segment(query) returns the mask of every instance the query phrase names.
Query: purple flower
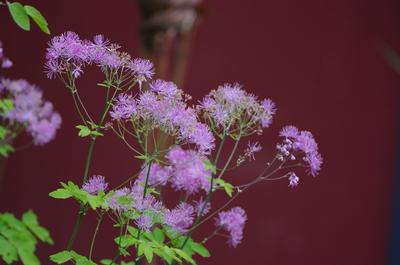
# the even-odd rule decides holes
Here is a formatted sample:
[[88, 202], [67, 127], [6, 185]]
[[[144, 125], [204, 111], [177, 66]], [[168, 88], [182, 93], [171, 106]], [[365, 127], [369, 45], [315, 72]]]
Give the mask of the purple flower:
[[33, 138], [33, 143], [36, 145], [42, 145], [47, 143], [54, 139], [57, 129], [59, 129], [61, 125], [61, 118], [59, 114], [53, 110], [53, 105], [49, 102], [44, 100], [42, 96], [42, 91], [34, 85], [30, 85], [26, 80], [11, 80], [3, 79], [1, 82], [2, 93], [5, 93], [8, 98], [13, 101], [14, 108], [2, 115], [3, 117], [13, 123], [20, 123]]
[[168, 211], [165, 215], [165, 223], [169, 226], [174, 230], [182, 234], [186, 233], [190, 227], [193, 223], [194, 219], [194, 207], [186, 203], [180, 203], [175, 209], [171, 210]]
[[142, 214], [135, 222], [138, 227], [142, 230], [149, 231], [150, 229], [153, 225], [153, 221], [151, 217], [152, 216], [145, 215], [147, 214]]
[[245, 155], [250, 159], [255, 160], [255, 153], [256, 153], [262, 150], [262, 146], [257, 142], [254, 143], [248, 142], [247, 149], [245, 151]]
[[231, 131], [238, 131], [238, 127], [244, 127], [241, 132], [250, 133], [258, 132], [267, 127], [272, 123], [272, 117], [276, 112], [276, 106], [270, 99], [266, 99], [261, 102], [259, 102], [255, 96], [242, 89], [242, 85], [237, 84], [225, 84], [210, 92], [202, 101], [198, 109], [202, 112], [206, 119], [211, 118], [217, 129]]
[[148, 80], [146, 79], [151, 79], [154, 74], [154, 66], [152, 62], [146, 59], [137, 58], [132, 61], [129, 62], [128, 67], [131, 70], [141, 86], [141, 82]]
[[289, 185], [287, 186], [291, 187], [295, 187], [297, 186], [299, 182], [299, 178], [295, 173], [291, 172], [289, 176]]
[[[168, 167], [163, 167], [156, 163], [153, 163], [150, 168], [148, 183], [148, 185], [154, 186], [155, 185], [166, 185], [171, 176], [171, 169]], [[148, 171], [148, 166], [145, 166], [141, 171], [138, 177], [137, 181], [141, 182], [143, 184], [145, 183]]]
[[245, 211], [239, 207], [235, 207], [227, 211], [220, 212], [216, 221], [216, 226], [229, 232], [230, 236], [228, 242], [232, 247], [236, 247], [241, 241], [243, 237], [243, 231], [246, 220], [247, 222], [247, 217]]
[[82, 189], [89, 193], [93, 195], [97, 195], [100, 191], [106, 191], [108, 186], [108, 183], [105, 182], [105, 177], [100, 175], [94, 175], [86, 182], [83, 184]]
[[321, 169], [321, 168], [323, 161], [322, 157], [319, 153], [315, 152], [313, 152], [307, 154], [304, 159], [308, 164], [309, 165], [308, 172], [310, 175], [315, 176], [318, 174]]
[[125, 120], [130, 119], [133, 115], [137, 114], [137, 105], [135, 100], [132, 95], [121, 93], [115, 101], [114, 105], [113, 103], [112, 111], [110, 111], [110, 114], [113, 120]]
[[154, 92], [160, 93], [160, 94], [170, 98], [175, 97], [178, 95], [179, 97], [179, 92], [177, 87], [173, 82], [169, 82], [162, 80], [157, 79], [151, 83], [150, 84], [150, 89]]
[[171, 172], [172, 176], [170, 180], [172, 186], [177, 190], [184, 190], [189, 194], [193, 194], [197, 192], [201, 189], [208, 192], [210, 188], [211, 170], [206, 170], [201, 155], [195, 151], [191, 150], [183, 150], [180, 146], [175, 146], [167, 153], [166, 157], [171, 166]]
[[320, 170], [323, 161], [322, 157], [319, 153], [318, 149], [318, 145], [313, 136], [311, 132], [307, 131], [299, 131], [296, 127], [292, 126], [285, 126], [280, 132], [280, 136], [284, 138], [283, 144], [277, 144], [278, 154], [278, 158], [283, 161], [285, 159], [296, 160], [296, 156], [301, 156], [304, 162], [306, 162], [308, 167], [307, 172], [309, 175], [316, 176]]
[[107, 198], [106, 202], [109, 207], [113, 210], [119, 213], [131, 210], [133, 207], [134, 202], [134, 198], [129, 188], [123, 188], [115, 191], [111, 196]]
[[289, 125], [282, 128], [279, 134], [282, 137], [293, 139], [297, 138], [299, 131], [295, 126], [293, 126]]
[[180, 142], [182, 144], [186, 143], [195, 144], [200, 152], [206, 154], [210, 152], [214, 147], [214, 138], [209, 129], [208, 126], [199, 122], [196, 111], [192, 108], [188, 107], [183, 97], [183, 93], [180, 89], [175, 92], [175, 85], [171, 83], [159, 80], [152, 83], [151, 90], [141, 93], [137, 101], [137, 114], [134, 118], [138, 120], [146, 120], [146, 125], [151, 125], [151, 129], [159, 128], [165, 133], [176, 137]]

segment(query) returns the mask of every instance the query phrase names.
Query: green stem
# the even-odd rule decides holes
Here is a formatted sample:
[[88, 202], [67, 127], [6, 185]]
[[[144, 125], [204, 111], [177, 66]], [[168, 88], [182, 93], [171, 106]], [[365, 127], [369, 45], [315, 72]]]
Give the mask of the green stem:
[[[79, 213], [77, 218], [71, 235], [68, 242], [67, 246], [67, 250], [71, 250], [80, 228], [81, 222], [86, 211], [85, 210], [84, 205], [80, 205]], [[91, 161], [93, 151], [96, 140], [96, 136], [94, 136], [90, 144], [88, 153], [86, 161], [84, 173], [82, 183], [85, 183], [89, 172]]]

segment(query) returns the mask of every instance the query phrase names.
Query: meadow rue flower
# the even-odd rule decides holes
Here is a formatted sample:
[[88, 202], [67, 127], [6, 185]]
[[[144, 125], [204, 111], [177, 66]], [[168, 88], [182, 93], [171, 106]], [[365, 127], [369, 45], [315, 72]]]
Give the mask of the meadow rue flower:
[[205, 168], [203, 161], [204, 159], [199, 153], [193, 150], [183, 150], [180, 146], [176, 146], [171, 148], [167, 154], [166, 158], [171, 166], [171, 172], [172, 176], [170, 180], [172, 186], [177, 190], [184, 190], [189, 194], [193, 194], [197, 192], [202, 189], [206, 192], [210, 191], [210, 186], [211, 170]]
[[97, 195], [100, 191], [106, 191], [108, 186], [108, 183], [105, 182], [105, 177], [100, 175], [94, 175], [85, 182], [82, 187], [83, 190], [93, 195]]
[[[136, 99], [129, 95], [121, 94], [114, 103], [111, 113], [111, 117], [116, 120], [124, 120], [131, 119], [135, 121], [147, 121], [139, 124], [146, 124], [146, 129], [152, 129], [159, 128], [165, 133], [174, 136], [182, 144], [186, 143], [195, 145], [200, 152], [206, 154], [213, 150], [215, 140], [207, 125], [200, 122], [196, 112], [193, 108], [187, 106], [182, 90], [177, 89], [175, 84], [160, 80], [156, 80], [150, 84], [150, 90], [140, 93]], [[133, 128], [139, 130], [144, 128]]]
[[243, 237], [243, 231], [245, 223], [247, 220], [247, 216], [245, 212], [241, 207], [235, 207], [227, 211], [220, 212], [216, 221], [216, 226], [229, 232], [230, 236], [228, 242], [232, 247], [236, 247], [241, 241]]
[[182, 234], [187, 232], [190, 227], [193, 223], [194, 219], [194, 207], [189, 204], [182, 202], [177, 207], [173, 209], [168, 211], [165, 215], [165, 223], [169, 226], [174, 230]]
[[262, 150], [262, 146], [257, 142], [253, 143], [249, 141], [247, 147], [247, 149], [245, 151], [245, 155], [250, 159], [255, 160], [255, 153], [256, 153]]
[[92, 64], [99, 66], [104, 72], [108, 69], [115, 70], [121, 70], [125, 72], [130, 72], [139, 83], [140, 86], [143, 81], [146, 81], [154, 75], [154, 65], [148, 60], [138, 58], [133, 60], [128, 53], [120, 51], [120, 46], [109, 41], [102, 35], [96, 35], [92, 41], [88, 40], [82, 40], [75, 32], [67, 32], [57, 36], [53, 37], [49, 43], [47, 50], [46, 57], [45, 71], [50, 79], [59, 74], [65, 74], [70, 72], [74, 78], [80, 77], [83, 72], [83, 67]]
[[289, 185], [287, 186], [291, 187], [295, 187], [297, 186], [299, 182], [299, 178], [295, 173], [291, 172], [290, 174], [289, 172]]
[[278, 158], [283, 161], [285, 159], [296, 160], [297, 156], [301, 156], [302, 160], [307, 164], [307, 172], [309, 175], [316, 176], [320, 170], [322, 165], [323, 160], [318, 150], [318, 145], [313, 136], [311, 132], [307, 131], [299, 131], [296, 127], [292, 126], [285, 126], [280, 132], [280, 136], [284, 138], [284, 142], [277, 145], [278, 154]]
[[34, 145], [43, 145], [49, 142], [55, 138], [56, 132], [61, 126], [61, 116], [53, 110], [53, 105], [49, 102], [44, 100], [40, 89], [24, 80], [15, 80], [1, 79], [1, 91], [5, 97], [13, 101], [14, 107], [9, 111], [3, 115], [3, 118], [8, 120], [12, 123], [18, 123], [25, 127], [26, 132], [32, 136]]
[[[153, 163], [150, 168], [150, 170], [148, 180], [148, 185], [152, 186], [157, 185], [162, 185], [162, 186], [166, 185], [171, 176], [171, 168], [169, 167], [163, 167], [156, 163]], [[145, 166], [141, 171], [138, 177], [137, 181], [142, 183], [144, 185], [147, 176], [148, 170], [148, 166]]]
[[126, 120], [130, 118], [132, 116], [137, 114], [137, 105], [135, 100], [132, 95], [123, 93], [122, 93], [120, 94], [119, 94], [113, 105], [112, 109], [110, 112], [110, 116], [115, 120]]
[[106, 201], [107, 204], [110, 208], [118, 213], [120, 213], [131, 210], [133, 207], [134, 199], [131, 193], [130, 189], [125, 187], [121, 189], [115, 190], [112, 196], [108, 197]]
[[147, 79], [151, 79], [154, 74], [154, 66], [152, 62], [146, 59], [137, 58], [131, 61], [130, 61], [127, 67], [131, 70], [133, 74], [136, 78], [136, 81], [137, 79], [141, 88], [141, 84], [143, 81], [147, 81]]
[[153, 225], [153, 221], [150, 215], [142, 214], [135, 222], [136, 225], [141, 229], [145, 231], [149, 231], [150, 229]]
[[197, 109], [202, 112], [206, 119], [212, 119], [212, 125], [221, 130], [232, 131], [236, 132], [241, 129], [243, 134], [250, 134], [256, 132], [261, 132], [261, 129], [269, 126], [272, 121], [272, 117], [276, 112], [276, 106], [270, 99], [266, 99], [260, 102], [258, 100], [253, 94], [248, 93], [238, 84], [224, 84], [223, 86], [219, 86], [216, 90], [212, 90], [201, 102]]

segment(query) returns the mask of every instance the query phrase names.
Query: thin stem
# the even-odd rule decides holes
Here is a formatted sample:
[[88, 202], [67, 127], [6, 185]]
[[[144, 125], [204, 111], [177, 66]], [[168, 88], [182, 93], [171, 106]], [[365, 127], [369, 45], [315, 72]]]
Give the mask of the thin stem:
[[99, 230], [99, 228], [103, 219], [103, 214], [100, 214], [99, 218], [98, 216], [98, 221], [93, 235], [90, 247], [89, 256], [89, 260], [91, 260], [93, 251], [94, 244], [97, 234]]
[[[214, 181], [214, 177], [212, 176], [211, 178], [210, 189], [205, 200], [201, 210], [196, 218], [193, 226], [189, 231], [181, 247], [181, 249], [183, 249], [193, 232], [195, 227], [197, 227], [197, 225], [200, 221], [202, 217], [204, 211], [207, 205], [211, 198], [213, 191]], [[235, 143], [235, 144], [229, 157], [218, 177], [218, 179], [221, 178], [225, 171], [229, 165], [235, 153], [239, 143], [241, 135], [239, 133], [239, 136]], [[222, 148], [221, 145], [224, 143], [222, 142], [218, 151], [218, 154]], [[220, 157], [217, 155], [216, 160]]]

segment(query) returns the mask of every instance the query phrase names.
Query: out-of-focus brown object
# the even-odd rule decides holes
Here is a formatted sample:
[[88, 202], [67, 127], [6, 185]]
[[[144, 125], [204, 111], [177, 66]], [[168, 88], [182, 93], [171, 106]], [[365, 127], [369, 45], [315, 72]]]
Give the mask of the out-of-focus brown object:
[[[185, 72], [190, 50], [190, 44], [192, 36], [192, 32], [200, 16], [202, 9], [201, 0], [138, 0], [139, 7], [143, 15], [139, 28], [141, 39], [141, 43], [144, 57], [149, 59], [155, 64], [156, 72], [156, 78], [173, 81], [178, 87], [182, 87], [184, 82]], [[159, 148], [164, 149], [168, 148], [172, 143], [172, 138], [168, 136]], [[160, 137], [161, 132], [157, 131], [157, 137]]]
[[202, 9], [201, 0], [139, 0], [138, 3], [143, 15], [143, 19], [139, 28], [144, 55], [144, 57], [151, 59], [156, 66], [157, 74], [157, 78], [170, 80], [176, 83], [178, 87], [182, 86], [184, 80], [185, 70], [189, 54], [192, 31], [198, 20]]

